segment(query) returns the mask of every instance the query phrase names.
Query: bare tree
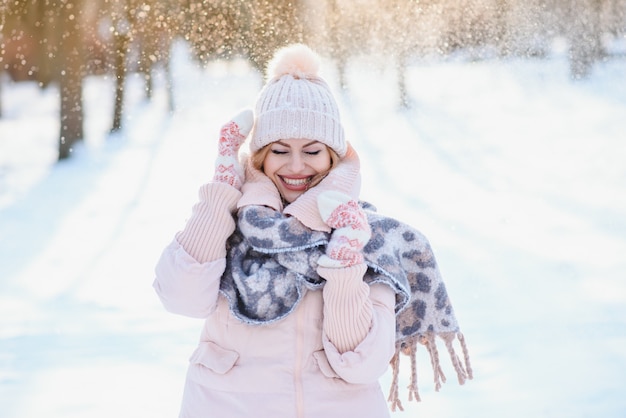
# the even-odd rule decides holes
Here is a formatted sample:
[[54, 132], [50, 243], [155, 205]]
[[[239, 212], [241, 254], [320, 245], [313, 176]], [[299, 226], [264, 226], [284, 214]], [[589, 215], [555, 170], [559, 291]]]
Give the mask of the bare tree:
[[82, 89], [85, 68], [84, 61], [82, 26], [81, 24], [82, 0], [50, 2], [54, 8], [48, 12], [58, 13], [57, 21], [58, 51], [56, 62], [57, 77], [59, 84], [61, 102], [60, 112], [59, 159], [69, 158], [74, 143], [84, 138], [83, 120], [84, 120]]
[[103, 6], [97, 19], [109, 22], [111, 37], [108, 41], [107, 49], [108, 70], [112, 73], [115, 81], [113, 118], [110, 131], [115, 132], [123, 129], [123, 121], [127, 79], [129, 74], [135, 72], [143, 76], [145, 96], [149, 101], [152, 97], [154, 90], [154, 69], [160, 65], [165, 73], [168, 98], [168, 107], [170, 111], [174, 110], [173, 84], [170, 69], [170, 52], [173, 40], [184, 26], [180, 26], [180, 3], [174, 0], [107, 0]]
[[11, 23], [3, 31], [11, 46], [4, 52], [7, 59], [5, 67], [15, 81], [30, 79], [38, 81], [41, 87], [46, 87], [52, 82], [58, 82], [60, 93], [60, 105], [59, 160], [69, 157], [73, 143], [83, 138], [82, 81], [84, 68], [82, 47], [81, 0], [51, 0], [44, 2], [31, 0], [11, 3], [5, 10], [5, 20]]
[[115, 88], [114, 107], [111, 132], [119, 131], [122, 127], [123, 105], [124, 105], [128, 55], [131, 39], [131, 23], [132, 9], [129, 2], [117, 0], [113, 4], [111, 11], [112, 29], [113, 35], [112, 50], [110, 51], [113, 56], [112, 68], [115, 81]]
[[132, 54], [136, 54], [137, 70], [144, 77], [144, 89], [147, 99], [151, 99], [154, 91], [154, 70], [159, 67], [164, 71], [165, 75], [166, 88], [168, 96], [168, 107], [170, 111], [174, 111], [173, 88], [173, 83], [170, 70], [170, 54], [173, 41], [177, 35], [178, 20], [179, 16], [178, 3], [171, 0], [145, 0], [134, 7], [134, 12], [129, 16], [130, 20], [131, 39], [132, 43], [130, 46]]

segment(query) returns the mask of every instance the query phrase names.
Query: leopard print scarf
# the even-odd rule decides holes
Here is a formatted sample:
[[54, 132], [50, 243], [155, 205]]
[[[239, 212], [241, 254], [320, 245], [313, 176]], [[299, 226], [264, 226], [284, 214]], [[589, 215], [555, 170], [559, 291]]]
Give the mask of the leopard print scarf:
[[[467, 349], [429, 243], [420, 232], [394, 219], [378, 215], [372, 205], [361, 202], [372, 231], [372, 236], [363, 251], [368, 268], [363, 279], [367, 284], [382, 283], [393, 289], [396, 295], [396, 353], [391, 363], [394, 373], [389, 399], [392, 410], [402, 407], [398, 394], [398, 371], [401, 352], [411, 357], [412, 378], [409, 387], [409, 398], [419, 400], [416, 378], [415, 353], [418, 342], [425, 345], [430, 354], [435, 375], [435, 384], [437, 391], [445, 378], [440, 366], [435, 337], [439, 336], [444, 340], [461, 384], [472, 375]], [[330, 234], [309, 229], [296, 219], [264, 206], [252, 205], [239, 209], [237, 229], [228, 242], [227, 266], [220, 285], [220, 291], [228, 300], [232, 314], [245, 323], [261, 325], [277, 321], [292, 313], [306, 292], [321, 289], [326, 281], [316, 273], [317, 259], [324, 253]], [[460, 341], [465, 361], [458, 359], [452, 344], [456, 336]]]

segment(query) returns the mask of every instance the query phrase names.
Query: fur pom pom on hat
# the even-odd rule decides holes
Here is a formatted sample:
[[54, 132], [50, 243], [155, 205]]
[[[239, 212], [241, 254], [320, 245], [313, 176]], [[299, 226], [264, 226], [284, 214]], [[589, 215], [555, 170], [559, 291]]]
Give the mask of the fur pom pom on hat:
[[320, 64], [317, 55], [308, 47], [302, 44], [297, 44], [284, 48], [278, 51], [268, 66], [268, 74], [273, 78], [285, 75], [291, 75], [295, 78], [304, 79], [318, 77], [319, 68]]
[[327, 83], [319, 75], [320, 59], [307, 45], [295, 44], [279, 50], [268, 66], [268, 81], [260, 93], [256, 104], [255, 115], [256, 119], [250, 145], [251, 152], [255, 152], [267, 145], [278, 140], [294, 138], [319, 141], [330, 147], [341, 157], [346, 156], [347, 148], [344, 132], [340, 119], [338, 107]]

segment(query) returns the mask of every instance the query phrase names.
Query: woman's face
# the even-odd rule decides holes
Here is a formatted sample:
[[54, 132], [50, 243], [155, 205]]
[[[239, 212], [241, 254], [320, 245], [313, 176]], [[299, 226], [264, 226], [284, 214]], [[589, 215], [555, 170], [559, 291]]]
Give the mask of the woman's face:
[[274, 183], [285, 201], [291, 203], [307, 190], [315, 176], [325, 173], [331, 168], [331, 158], [330, 153], [326, 145], [320, 142], [294, 138], [280, 140], [272, 143], [263, 163], [263, 171]]

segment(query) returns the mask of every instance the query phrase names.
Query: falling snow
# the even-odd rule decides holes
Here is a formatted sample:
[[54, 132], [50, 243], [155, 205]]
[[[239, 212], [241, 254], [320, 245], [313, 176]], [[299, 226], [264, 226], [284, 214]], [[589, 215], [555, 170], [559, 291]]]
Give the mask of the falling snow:
[[[399, 48], [386, 55], [383, 41], [370, 49], [367, 35], [354, 39], [346, 60], [337, 60], [338, 44], [321, 31], [309, 39], [324, 55], [323, 70], [339, 100], [347, 135], [361, 156], [363, 180], [362, 198], [375, 204], [380, 212], [413, 224], [430, 238], [469, 346], [476, 379], [457, 386], [452, 366], [443, 358], [443, 370], [451, 379], [436, 393], [426, 352], [417, 359], [422, 403], [405, 403], [406, 411], [393, 417], [623, 417], [626, 411], [623, 389], [626, 384], [626, 297], [625, 148], [626, 115], [625, 41], [614, 23], [602, 38], [605, 57], [595, 62], [584, 80], [571, 80], [571, 44], [545, 13], [534, 36], [527, 34], [532, 8], [505, 15], [518, 23], [503, 35], [505, 49], [484, 42], [499, 38], [492, 24], [483, 39], [476, 8], [466, 15], [446, 14], [477, 42], [455, 51], [459, 33], [442, 43], [434, 26], [445, 2], [423, 2], [419, 14], [434, 17], [432, 22], [410, 21], [423, 28], [421, 53], [411, 55], [401, 73], [393, 61], [401, 56]], [[170, 69], [175, 110], [171, 111], [165, 67], [155, 67], [153, 99], [146, 101], [144, 74], [129, 66], [122, 129], [110, 134], [116, 80], [108, 72], [94, 71], [83, 80], [84, 140], [74, 145], [69, 159], [57, 163], [60, 101], [56, 85], [43, 88], [38, 80], [13, 83], [6, 72], [1, 74], [0, 163], [0, 407], [2, 418], [148, 416], [177, 417], [187, 361], [198, 337], [202, 322], [165, 313], [151, 287], [154, 267], [161, 251], [189, 216], [199, 186], [212, 176], [219, 127], [242, 108], [252, 106], [263, 80], [258, 66], [241, 51], [204, 61], [198, 53], [201, 38], [175, 41]], [[312, 12], [308, 24], [327, 15]], [[408, 373], [401, 377], [401, 396], [408, 381]], [[381, 386], [387, 387], [391, 376], [384, 375]], [[602, 16], [624, 16], [604, 10]], [[545, 8], [541, 1], [526, 3]]]

